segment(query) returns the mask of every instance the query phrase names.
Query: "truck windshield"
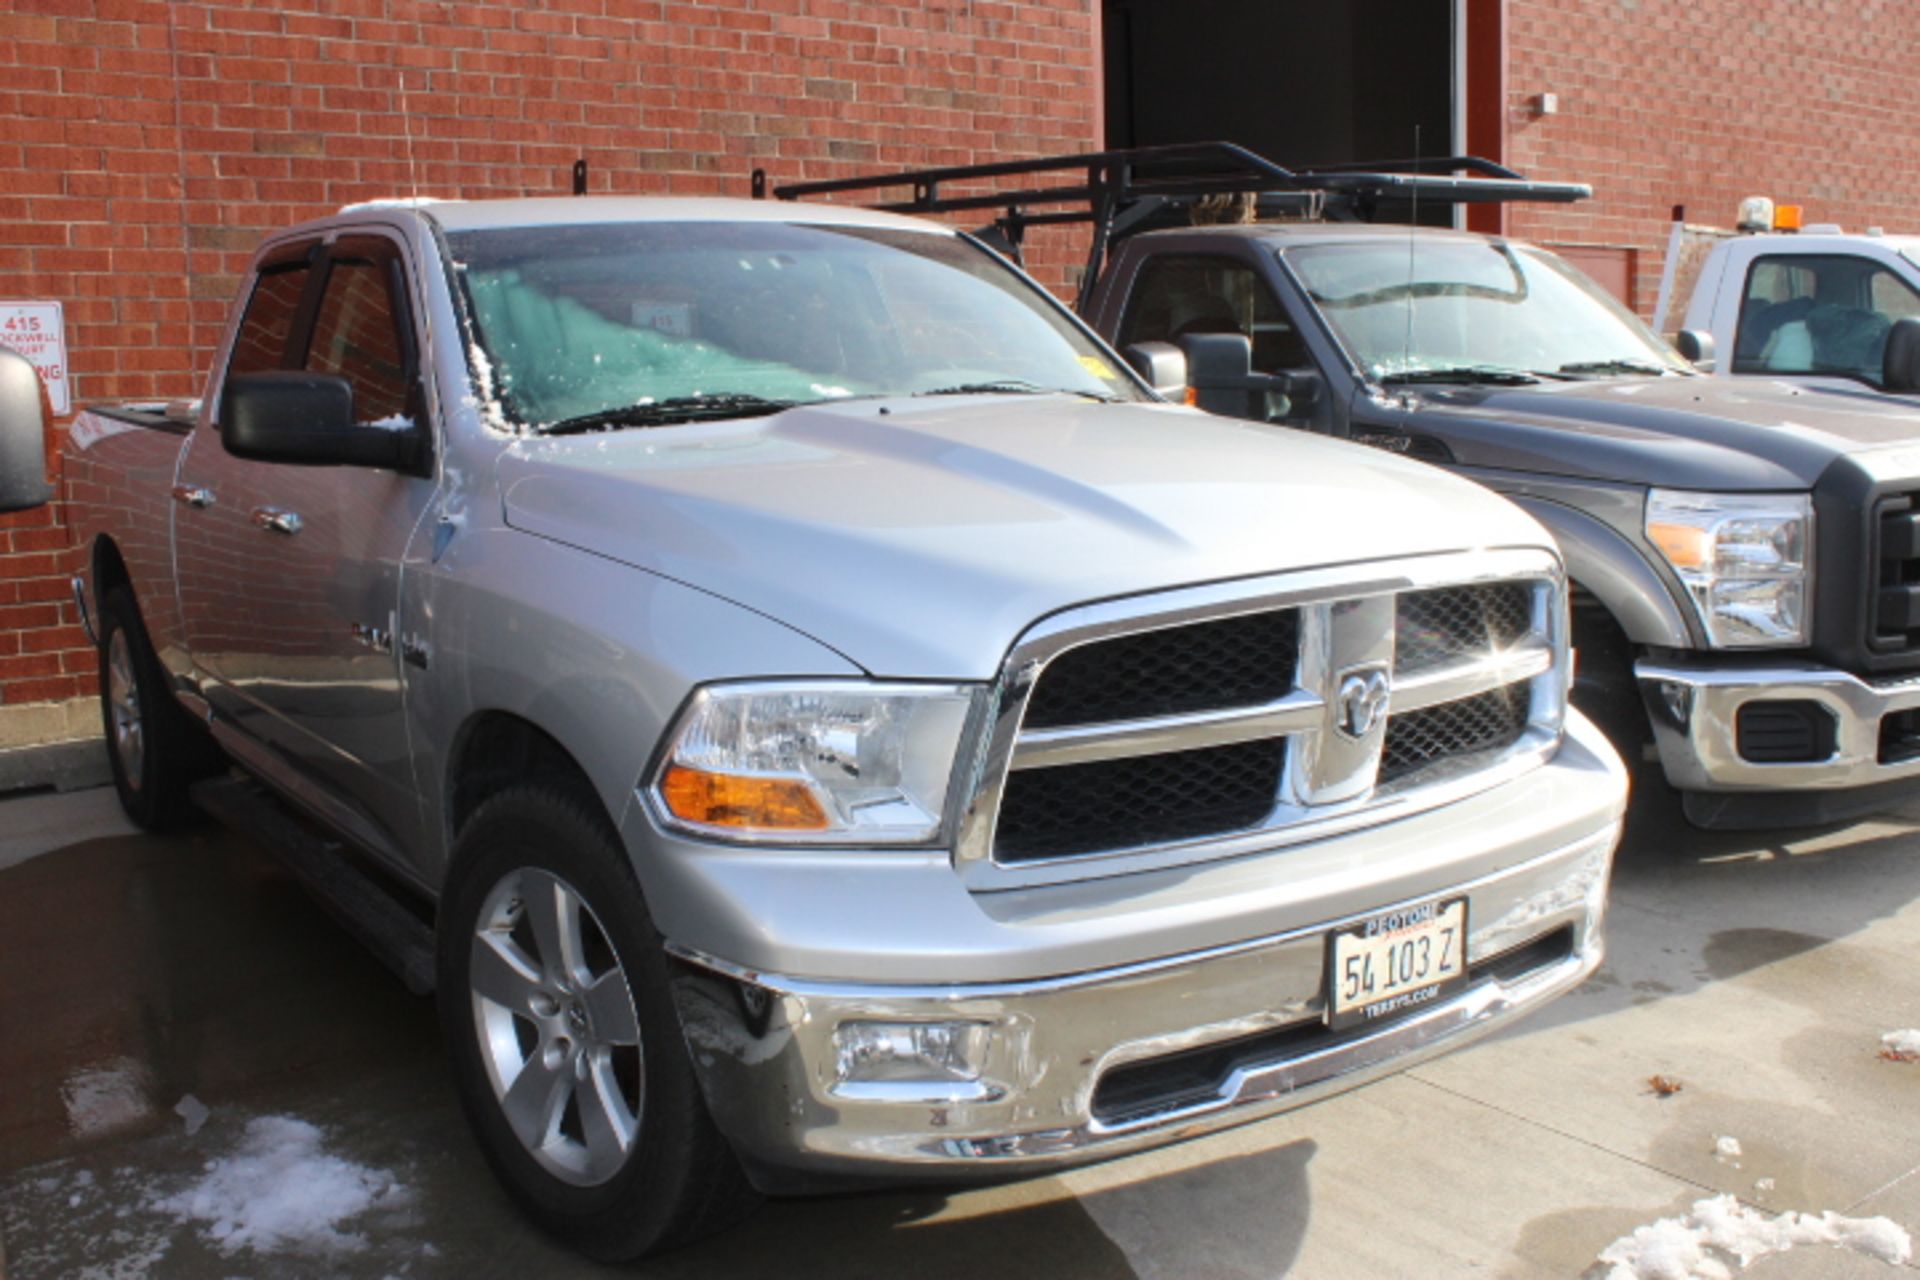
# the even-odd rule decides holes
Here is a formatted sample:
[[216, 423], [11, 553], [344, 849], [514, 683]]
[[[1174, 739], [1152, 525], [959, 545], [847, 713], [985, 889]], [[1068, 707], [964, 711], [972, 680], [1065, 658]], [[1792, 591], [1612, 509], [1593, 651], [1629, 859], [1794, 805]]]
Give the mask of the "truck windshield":
[[1106, 351], [1000, 260], [961, 238], [933, 230], [714, 221], [617, 223], [460, 231], [447, 235], [480, 349], [474, 364], [507, 417], [540, 430], [649, 425], [770, 412], [793, 405], [849, 398], [972, 391], [1061, 392], [1103, 399], [1146, 397]]
[[1591, 281], [1554, 256], [1524, 246], [1481, 240], [1382, 239], [1376, 241], [1299, 247], [1285, 251], [1286, 259], [1356, 364], [1374, 380], [1443, 380], [1450, 372], [1476, 380], [1687, 372], [1687, 364], [1633, 315]]

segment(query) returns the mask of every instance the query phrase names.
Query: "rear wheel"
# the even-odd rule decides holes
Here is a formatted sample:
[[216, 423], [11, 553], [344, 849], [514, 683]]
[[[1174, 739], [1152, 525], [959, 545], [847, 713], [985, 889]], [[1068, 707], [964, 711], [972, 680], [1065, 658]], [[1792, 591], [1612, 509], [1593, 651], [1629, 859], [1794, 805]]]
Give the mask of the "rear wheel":
[[179, 824], [193, 814], [188, 792], [192, 783], [217, 771], [222, 757], [204, 728], [196, 725], [172, 695], [167, 677], [152, 649], [131, 591], [122, 586], [108, 590], [101, 603], [99, 686], [104, 728], [112, 778], [123, 809], [137, 825], [156, 832]]
[[563, 788], [525, 785], [484, 803], [460, 834], [441, 909], [438, 996], [441, 1017], [464, 1107], [491, 1167], [528, 1216], [572, 1247], [602, 1260], [624, 1260], [689, 1242], [732, 1223], [755, 1202], [731, 1150], [708, 1116], [671, 999], [667, 958], [618, 840], [596, 804]]

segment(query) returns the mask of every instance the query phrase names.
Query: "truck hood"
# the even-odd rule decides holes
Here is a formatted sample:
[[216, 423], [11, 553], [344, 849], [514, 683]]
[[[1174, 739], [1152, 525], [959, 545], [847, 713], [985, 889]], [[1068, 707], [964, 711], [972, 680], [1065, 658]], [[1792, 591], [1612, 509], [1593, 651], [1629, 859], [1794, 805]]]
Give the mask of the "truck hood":
[[1730, 490], [1808, 489], [1836, 458], [1920, 442], [1920, 405], [1774, 381], [1734, 381], [1701, 377], [1665, 377], [1553, 383], [1524, 387], [1468, 387], [1422, 392], [1407, 427], [1439, 435], [1461, 465], [1687, 488]]
[[1102, 404], [1059, 397], [992, 397], [856, 401], [799, 408], [764, 418], [516, 442], [500, 459], [500, 486], [508, 525], [681, 581], [783, 621], [879, 676], [983, 679], [994, 674], [1010, 644], [1034, 621], [1070, 605], [1161, 589], [1347, 562], [1492, 546], [1552, 546], [1550, 537], [1518, 509], [1469, 481], [1365, 447], [1167, 406]]

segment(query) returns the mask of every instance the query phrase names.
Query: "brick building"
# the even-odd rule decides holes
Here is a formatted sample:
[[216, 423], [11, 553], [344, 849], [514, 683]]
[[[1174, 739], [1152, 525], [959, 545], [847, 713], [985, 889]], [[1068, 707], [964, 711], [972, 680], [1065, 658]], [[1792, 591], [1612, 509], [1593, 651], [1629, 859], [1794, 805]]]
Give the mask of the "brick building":
[[[1011, 0], [303, 0], [11, 0], [0, 17], [0, 301], [59, 301], [75, 402], [195, 394], [235, 280], [260, 232], [357, 200], [415, 192], [473, 197], [566, 191], [574, 160], [587, 160], [591, 190], [741, 193], [755, 163], [789, 178], [1078, 150], [1119, 143], [1230, 135], [1297, 163], [1407, 153], [1417, 125], [1426, 151], [1473, 149], [1541, 177], [1592, 182], [1597, 198], [1583, 206], [1486, 213], [1515, 233], [1569, 247], [1647, 313], [1672, 205], [1724, 223], [1741, 195], [1762, 192], [1807, 204], [1810, 218], [1911, 228], [1920, 175], [1904, 163], [1920, 140], [1920, 95], [1907, 71], [1920, 51], [1909, 0]], [[91, 732], [93, 667], [65, 588], [76, 555], [58, 509], [0, 518], [0, 748]], [[1041, 245], [1035, 266], [1048, 284], [1066, 283], [1073, 245]]]

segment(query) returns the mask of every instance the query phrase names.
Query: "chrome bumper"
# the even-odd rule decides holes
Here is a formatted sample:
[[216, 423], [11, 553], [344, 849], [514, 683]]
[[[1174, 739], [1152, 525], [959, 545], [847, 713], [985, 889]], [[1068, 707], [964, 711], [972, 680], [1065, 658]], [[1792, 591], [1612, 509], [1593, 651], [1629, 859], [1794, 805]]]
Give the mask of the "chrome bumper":
[[[1542, 856], [1447, 891], [1469, 897], [1469, 985], [1450, 999], [1379, 1027], [1335, 1035], [1324, 1031], [1323, 979], [1327, 932], [1348, 920], [1122, 968], [1023, 983], [937, 987], [818, 983], [740, 969], [680, 947], [676, 996], [688, 1042], [716, 1121], [768, 1190], [805, 1190], [808, 1178], [1005, 1177], [1151, 1147], [1303, 1105], [1469, 1042], [1575, 986], [1601, 962], [1600, 928], [1611, 856], [1619, 831], [1616, 812], [1589, 834]], [[985, 1023], [990, 1035], [979, 1078], [950, 1084], [845, 1083], [838, 1072], [836, 1029], [849, 1020]], [[1095, 1105], [1101, 1079], [1116, 1068], [1229, 1041], [1247, 1046], [1206, 1089], [1174, 1089], [1160, 1106], [1136, 1092], [1122, 1115]], [[1530, 943], [1541, 947], [1539, 964], [1515, 963]], [[1246, 1039], [1274, 1032], [1275, 1049]]]
[[[1888, 714], [1920, 708], [1920, 678], [1871, 683], [1843, 671], [1809, 665], [1717, 670], [1641, 662], [1635, 668], [1648, 706], [1663, 767], [1669, 782], [1682, 791], [1718, 791], [1855, 788], [1920, 776], [1920, 757], [1888, 765], [1880, 762], [1881, 721]], [[1826, 760], [1764, 764], [1742, 758], [1737, 743], [1737, 716], [1743, 704], [1761, 700], [1811, 701], [1832, 714], [1836, 729], [1834, 750]]]

